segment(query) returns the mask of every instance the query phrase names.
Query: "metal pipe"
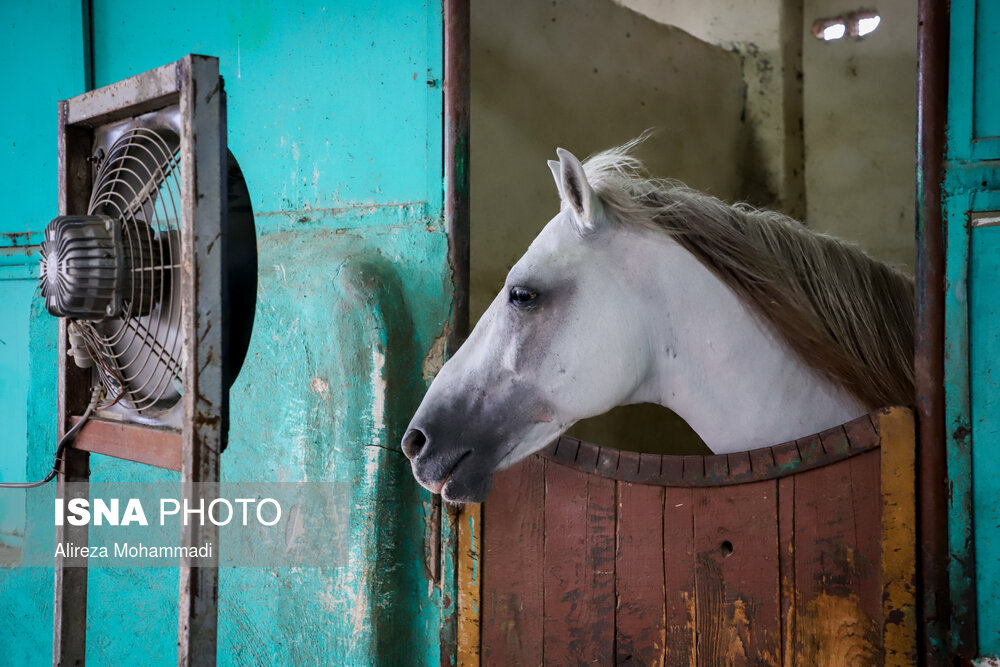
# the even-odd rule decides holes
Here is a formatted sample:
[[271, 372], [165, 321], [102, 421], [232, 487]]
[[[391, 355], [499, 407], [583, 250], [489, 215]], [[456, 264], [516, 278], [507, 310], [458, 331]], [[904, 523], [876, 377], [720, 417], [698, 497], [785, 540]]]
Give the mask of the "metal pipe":
[[[443, 83], [444, 125], [444, 215], [448, 238], [448, 258], [453, 292], [450, 318], [446, 333], [445, 356], [453, 355], [469, 333], [470, 210], [469, 204], [470, 64], [470, 0], [443, 0], [444, 34], [444, 79]], [[442, 594], [442, 617], [440, 655], [442, 665], [453, 664], [457, 656], [458, 602], [457, 560], [458, 550], [456, 509], [441, 507], [439, 496], [435, 496], [435, 513], [438, 518], [440, 544], [438, 552], [442, 562], [452, 566], [439, 569], [449, 580], [440, 582]]]
[[947, 476], [944, 417], [943, 366], [944, 334], [944, 268], [942, 206], [948, 85], [949, 9], [945, 0], [920, 0], [918, 11], [918, 118], [916, 264], [917, 315], [915, 356], [916, 410], [918, 426], [917, 456], [918, 516], [918, 598], [921, 602], [919, 648], [923, 664], [933, 665], [949, 663], [947, 639], [949, 626]]
[[466, 336], [469, 329], [469, 265], [470, 231], [469, 198], [470, 189], [469, 170], [470, 98], [470, 11], [469, 0], [444, 0], [444, 166], [445, 192], [444, 211], [449, 243], [449, 261], [453, 285], [452, 316], [446, 351], [451, 356]]

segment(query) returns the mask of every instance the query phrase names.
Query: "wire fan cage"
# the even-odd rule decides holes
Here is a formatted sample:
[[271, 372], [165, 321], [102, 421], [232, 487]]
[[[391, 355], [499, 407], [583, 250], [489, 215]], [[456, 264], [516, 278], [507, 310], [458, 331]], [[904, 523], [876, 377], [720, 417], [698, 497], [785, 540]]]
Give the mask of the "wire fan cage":
[[106, 154], [96, 156], [98, 166], [88, 214], [108, 216], [120, 226], [120, 238], [128, 269], [123, 291], [123, 309], [119, 316], [95, 322], [78, 320], [73, 323], [84, 340], [97, 367], [100, 379], [113, 399], [140, 413], [172, 407], [180, 397], [182, 378], [181, 355], [182, 346], [180, 298], [172, 298], [173, 286], [181, 284], [179, 268], [181, 223], [179, 137], [172, 131], [135, 127], [124, 132], [109, 148]]

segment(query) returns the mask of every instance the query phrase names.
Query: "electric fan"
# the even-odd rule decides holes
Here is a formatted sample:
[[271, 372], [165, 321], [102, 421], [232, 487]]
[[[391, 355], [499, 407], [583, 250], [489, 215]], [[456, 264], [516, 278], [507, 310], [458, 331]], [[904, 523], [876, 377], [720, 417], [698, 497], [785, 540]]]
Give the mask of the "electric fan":
[[[191, 54], [175, 62], [58, 103], [59, 215], [46, 227], [41, 251], [40, 286], [48, 312], [60, 318], [57, 419], [59, 440], [53, 469], [42, 482], [0, 483], [0, 488], [31, 488], [58, 477], [56, 496], [59, 502], [89, 497], [90, 454], [96, 453], [178, 471], [185, 503], [205, 503], [220, 480], [220, 453], [228, 442], [229, 388], [247, 354], [256, 303], [257, 263], [254, 221], [249, 195], [241, 171], [226, 145], [226, 96], [217, 58]], [[179, 559], [178, 663], [193, 664], [216, 654], [218, 573], [215, 561], [202, 562], [189, 555]], [[54, 664], [82, 664], [86, 656], [86, 621], [87, 561], [56, 553], [53, 619]], [[179, 545], [189, 547], [219, 541], [215, 524], [184, 521]], [[88, 526], [57, 525], [56, 543], [88, 544]]]
[[[53, 315], [67, 318], [68, 352], [80, 368], [93, 368], [93, 380], [102, 385], [109, 400], [104, 411], [141, 422], [180, 427], [179, 401], [182, 391], [182, 307], [179, 287], [181, 254], [179, 138], [176, 113], [158, 113], [122, 122], [98, 134], [91, 160], [94, 174], [87, 214], [58, 216], [47, 226], [41, 250], [40, 282], [47, 309]], [[253, 216], [246, 184], [234, 157], [228, 153], [227, 194], [227, 233], [220, 239], [227, 262], [228, 284], [239, 289], [230, 293], [229, 345], [226, 374], [231, 383], [245, 356], [253, 323], [257, 266]]]

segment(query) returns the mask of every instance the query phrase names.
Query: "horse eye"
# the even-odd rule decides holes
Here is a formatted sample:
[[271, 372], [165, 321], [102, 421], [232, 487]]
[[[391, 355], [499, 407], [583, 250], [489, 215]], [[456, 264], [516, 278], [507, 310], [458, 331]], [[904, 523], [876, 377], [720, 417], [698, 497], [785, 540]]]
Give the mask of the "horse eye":
[[537, 294], [526, 288], [519, 286], [515, 286], [510, 289], [509, 296], [509, 301], [514, 304], [521, 306], [526, 305], [533, 301], [537, 296]]

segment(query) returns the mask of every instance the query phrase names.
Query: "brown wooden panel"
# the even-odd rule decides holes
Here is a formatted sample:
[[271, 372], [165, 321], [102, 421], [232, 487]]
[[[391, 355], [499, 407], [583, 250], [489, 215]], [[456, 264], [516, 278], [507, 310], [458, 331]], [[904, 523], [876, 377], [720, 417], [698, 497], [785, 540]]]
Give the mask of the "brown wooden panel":
[[547, 464], [545, 474], [544, 615], [544, 654], [546, 663], [557, 665], [580, 664], [611, 664], [614, 658], [615, 570], [615, 484], [612, 480], [579, 472], [557, 464]]
[[696, 626], [694, 520], [695, 513], [693, 488], [665, 488], [663, 517], [664, 525], [664, 541], [663, 556], [666, 599], [666, 619], [665, 656], [664, 665], [695, 665]]
[[[180, 433], [175, 431], [131, 424], [92, 419], [80, 429], [72, 444], [75, 449], [119, 458], [177, 471], [181, 470], [182, 439]], [[73, 425], [80, 420], [77, 416], [71, 419]]]
[[863, 449], [867, 443], [876, 442], [880, 442], [880, 437], [876, 432], [871, 420], [867, 419], [862, 420], [858, 419], [844, 425], [845, 431], [850, 442], [851, 450]]
[[[898, 640], [898, 656], [912, 655], [912, 551], [888, 549], [882, 544], [882, 522], [912, 511], [912, 496], [883, 509], [878, 424], [866, 418], [783, 445], [719, 457], [661, 457], [625, 453], [565, 438], [552, 447], [542, 480], [534, 476], [535, 496], [523, 492], [495, 505], [505, 493], [501, 475], [486, 507], [485, 528], [483, 664], [626, 664], [706, 665], [727, 664], [822, 665], [879, 664], [882, 654], [883, 614], [903, 621], [886, 621], [885, 632]], [[491, 516], [514, 527], [504, 549], [493, 548]], [[893, 561], [895, 598], [883, 598], [882, 565]], [[517, 517], [535, 514], [527, 523], [545, 528], [541, 557], [537, 539]], [[897, 517], [890, 522], [904, 541], [913, 539]], [[513, 593], [519, 602], [499, 609], [495, 601]], [[639, 478], [651, 485], [617, 481], [621, 476]]]
[[[655, 484], [665, 486], [717, 487], [777, 478], [830, 464], [879, 446], [878, 434], [869, 415], [864, 415], [841, 426], [796, 440], [732, 455], [687, 456], [651, 455], [617, 450], [563, 436], [542, 450], [540, 456], [584, 472], [596, 474], [620, 481]], [[652, 461], [653, 456], [659, 458], [659, 463]]]
[[537, 665], [542, 663], [543, 639], [542, 635], [543, 601], [544, 477], [544, 460], [532, 455], [527, 460], [495, 475], [493, 489], [488, 500], [483, 506], [483, 533], [484, 555], [482, 602], [485, 618], [482, 629], [483, 665]]
[[[882, 614], [881, 566], [881, 519], [882, 503], [881, 492], [880, 451], [872, 450], [843, 462], [849, 465], [854, 531], [854, 581], [859, 605], [864, 615], [879, 624]], [[880, 663], [881, 661], [881, 641], [876, 640]]]
[[659, 487], [618, 482], [617, 548], [616, 561], [616, 586], [617, 608], [615, 617], [616, 633], [616, 665], [663, 665], [666, 629], [663, 551], [664, 547], [663, 516], [664, 489]]
[[849, 439], [843, 426], [839, 426], [822, 432], [819, 435], [824, 452], [828, 455], [838, 457], [849, 454], [851, 449]]
[[[824, 467], [799, 473], [795, 477], [794, 537], [795, 541], [795, 583], [797, 594], [795, 625], [796, 658], [799, 664], [818, 665], [873, 665], [878, 663], [880, 618], [867, 615], [859, 597], [859, 586], [871, 581], [865, 561], [867, 550], [859, 550], [855, 521], [859, 518], [854, 511], [850, 461], [842, 461]], [[869, 519], [880, 520], [877, 507]]]
[[773, 480], [718, 489], [700, 489], [695, 491], [695, 529], [697, 617], [698, 634], [697, 649], [698, 665], [779, 665], [781, 640], [778, 558], [778, 527], [775, 521], [777, 502], [777, 485]]
[[778, 565], [779, 569], [781, 627], [781, 665], [789, 667], [797, 664], [795, 646], [795, 622], [796, 604], [794, 531], [795, 477], [786, 477], [777, 480]]

